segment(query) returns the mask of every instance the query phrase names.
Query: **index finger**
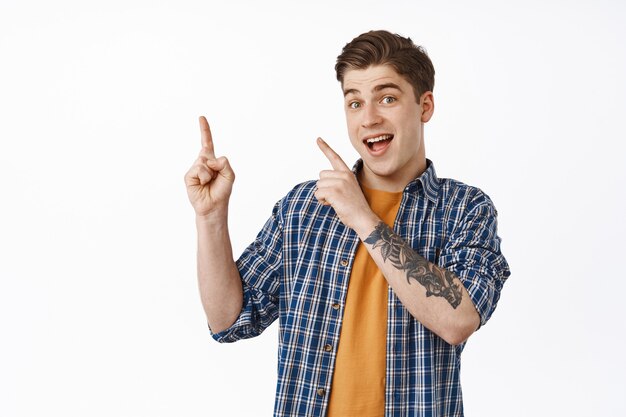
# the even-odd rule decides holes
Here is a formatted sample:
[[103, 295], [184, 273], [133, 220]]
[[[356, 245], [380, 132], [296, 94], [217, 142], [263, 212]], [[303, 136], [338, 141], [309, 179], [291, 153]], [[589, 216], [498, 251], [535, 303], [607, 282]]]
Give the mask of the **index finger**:
[[207, 157], [215, 158], [214, 148], [211, 131], [208, 122], [204, 116], [200, 116], [199, 121], [201, 133], [201, 143], [203, 148], [208, 148], [208, 153]]
[[319, 147], [330, 162], [334, 170], [341, 171], [350, 171], [350, 169], [345, 163], [342, 159], [323, 139], [318, 137], [317, 142]]

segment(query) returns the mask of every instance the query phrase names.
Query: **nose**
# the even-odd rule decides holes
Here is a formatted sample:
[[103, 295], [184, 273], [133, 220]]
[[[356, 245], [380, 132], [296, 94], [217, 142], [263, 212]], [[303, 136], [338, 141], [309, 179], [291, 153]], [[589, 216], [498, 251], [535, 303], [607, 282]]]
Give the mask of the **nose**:
[[382, 122], [382, 117], [379, 112], [375, 105], [367, 105], [363, 110], [361, 123], [363, 128], [369, 128], [377, 125]]

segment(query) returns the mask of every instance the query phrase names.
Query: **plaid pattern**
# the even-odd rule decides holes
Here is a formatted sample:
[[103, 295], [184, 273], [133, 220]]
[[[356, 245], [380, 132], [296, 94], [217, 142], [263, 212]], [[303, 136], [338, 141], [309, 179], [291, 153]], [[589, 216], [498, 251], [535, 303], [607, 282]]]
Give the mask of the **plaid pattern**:
[[[241, 315], [230, 328], [212, 336], [219, 342], [230, 342], [257, 336], [275, 320], [279, 320], [278, 378], [274, 416], [325, 416], [349, 277], [359, 239], [355, 232], [343, 225], [331, 207], [319, 205], [314, 196], [316, 181], [310, 181], [297, 186], [274, 206], [271, 216], [255, 240], [243, 253], [237, 263], [243, 281], [244, 301]], [[497, 213], [489, 197], [479, 190], [454, 180], [437, 178], [433, 164], [429, 161], [427, 170], [405, 188], [394, 228], [423, 257], [454, 272], [464, 284], [484, 324], [494, 311], [503, 284], [510, 273], [506, 260], [501, 254], [496, 219]], [[389, 288], [385, 416], [463, 416], [460, 380], [460, 358], [464, 345], [451, 346], [424, 327], [408, 313], [391, 289]], [[359, 169], [362, 162], [358, 161], [354, 169]]]

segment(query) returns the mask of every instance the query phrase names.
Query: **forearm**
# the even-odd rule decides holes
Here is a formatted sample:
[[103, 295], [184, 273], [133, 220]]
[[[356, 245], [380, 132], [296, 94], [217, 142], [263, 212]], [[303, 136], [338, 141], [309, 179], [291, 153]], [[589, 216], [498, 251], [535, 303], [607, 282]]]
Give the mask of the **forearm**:
[[202, 304], [211, 330], [216, 333], [226, 329], [235, 322], [241, 310], [243, 301], [242, 284], [239, 272], [233, 259], [232, 250], [227, 221], [227, 213], [208, 216], [196, 216], [196, 222], [198, 237], [198, 246], [197, 261], [198, 283]]
[[459, 279], [453, 273], [430, 262], [419, 254], [403, 239], [388, 226], [376, 218], [368, 218], [357, 232], [366, 246], [369, 252], [397, 296], [410, 313], [426, 327], [451, 344], [458, 344], [466, 340], [477, 328], [480, 322], [478, 314], [468, 293]]

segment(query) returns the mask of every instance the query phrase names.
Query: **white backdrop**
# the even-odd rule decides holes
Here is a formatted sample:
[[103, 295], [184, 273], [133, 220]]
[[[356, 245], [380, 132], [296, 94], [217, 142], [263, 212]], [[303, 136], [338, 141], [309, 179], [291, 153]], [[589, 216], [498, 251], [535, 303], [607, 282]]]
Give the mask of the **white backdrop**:
[[344, 43], [366, 30], [383, 28], [406, 35], [426, 47], [436, 67], [435, 115], [426, 127], [427, 156], [435, 162], [438, 174], [479, 186], [491, 196], [500, 212], [500, 234], [512, 271], [492, 320], [469, 340], [464, 356], [462, 378], [467, 416], [625, 416], [624, 255], [624, 114], [626, 109], [625, 4], [619, 1], [428, 2], [420, 1], [247, 2], [203, 1], [88, 2], [0, 0], [0, 416], [271, 416], [276, 374], [276, 324], [257, 339], [221, 346], [210, 339], [196, 288], [194, 219], [182, 178], [199, 151], [198, 115], [205, 114], [212, 125], [217, 153], [228, 156], [238, 176], [232, 198], [230, 224], [236, 255], [253, 239], [276, 201], [297, 183], [314, 177], [329, 165], [314, 143], [321, 135], [351, 164], [357, 157], [346, 136], [340, 88], [334, 77], [333, 64]]

